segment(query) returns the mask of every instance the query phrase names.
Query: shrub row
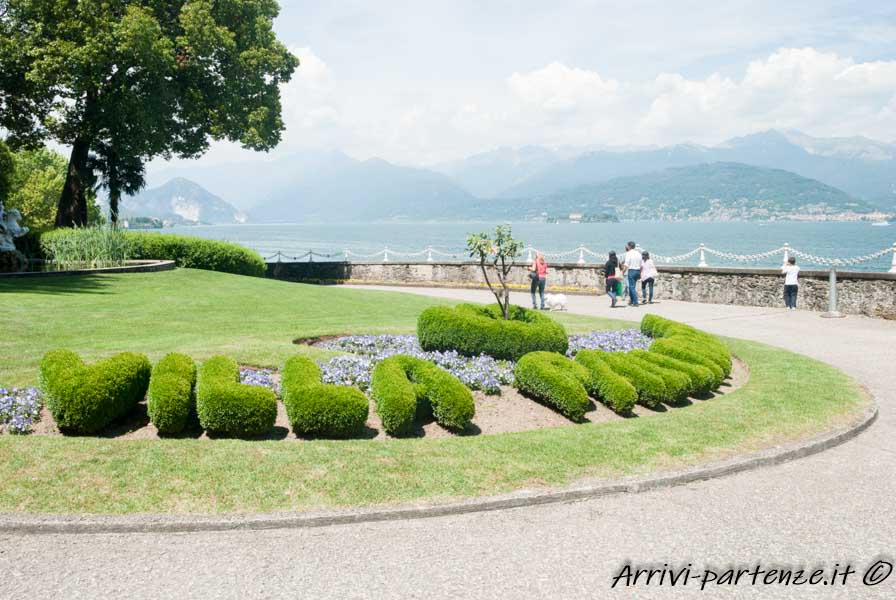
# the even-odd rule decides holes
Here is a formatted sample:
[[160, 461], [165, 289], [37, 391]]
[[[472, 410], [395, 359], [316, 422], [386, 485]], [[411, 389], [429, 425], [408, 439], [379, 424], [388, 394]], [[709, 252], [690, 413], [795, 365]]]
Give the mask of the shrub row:
[[582, 421], [590, 401], [585, 386], [591, 383], [591, 373], [583, 365], [573, 361], [560, 354], [543, 351], [537, 351], [526, 354], [518, 361], [514, 369], [516, 385], [520, 391], [552, 406], [573, 421]]
[[[125, 232], [124, 239], [127, 243], [127, 258], [149, 260], [173, 260], [178, 267], [192, 268], [263, 277], [266, 273], [266, 264], [259, 254], [239, 244], [182, 235], [145, 232]], [[52, 230], [32, 233], [20, 242], [23, 252], [33, 258], [50, 258], [55, 248], [87, 246], [94, 245], [95, 229], [81, 228]], [[98, 251], [94, 250], [91, 257], [102, 260], [112, 260], [117, 257], [92, 256]]]
[[637, 391], [638, 395], [638, 402], [649, 407], [654, 407], [666, 402], [674, 402], [675, 398], [666, 385], [663, 379], [650, 368], [645, 368], [642, 363], [632, 360], [628, 353], [604, 352], [601, 358], [617, 373], [628, 379]]
[[197, 413], [201, 427], [210, 433], [233, 436], [249, 436], [262, 434], [270, 430], [275, 423], [277, 411], [277, 400], [273, 391], [264, 387], [241, 384], [238, 364], [233, 359], [223, 356], [215, 356], [204, 362], [199, 372], [196, 394]]
[[70, 350], [59, 349], [48, 352], [41, 361], [39, 379], [48, 407], [58, 427], [65, 432], [89, 434], [100, 430], [132, 410], [145, 395], [150, 378], [151, 366], [144, 354], [122, 353], [87, 366], [78, 355]]
[[475, 413], [475, 407], [471, 391], [455, 376], [424, 360], [406, 355], [396, 355], [383, 360], [374, 369], [371, 382], [371, 393], [376, 405], [376, 410], [387, 434], [398, 435], [408, 433], [418, 412], [431, 410], [433, 416], [440, 425], [450, 429], [461, 430], [469, 425]]
[[689, 395], [702, 396], [712, 391], [719, 383], [710, 368], [681, 360], [656, 352], [636, 350], [634, 354], [643, 360], [659, 367], [675, 371], [685, 375], [690, 379]]
[[153, 369], [147, 395], [147, 407], [150, 420], [155, 426], [160, 434], [177, 434], [184, 430], [190, 422], [196, 418], [196, 405], [195, 390], [197, 370], [194, 361], [188, 356], [176, 353], [170, 353], [159, 361]]
[[641, 330], [644, 334], [654, 338], [675, 339], [680, 339], [687, 342], [691, 347], [695, 348], [703, 354], [722, 369], [724, 378], [729, 376], [731, 371], [731, 358], [729, 349], [714, 336], [691, 326], [654, 315], [646, 315], [642, 318]]
[[363, 429], [369, 413], [369, 403], [367, 398], [358, 388], [326, 384], [321, 383], [321, 369], [314, 360], [304, 356], [294, 356], [287, 360], [282, 370], [281, 386], [283, 402], [293, 431], [297, 434], [336, 437], [348, 437], [360, 433]]
[[638, 397], [637, 391], [629, 380], [615, 372], [609, 364], [603, 358], [604, 352], [593, 350], [581, 350], [576, 355], [575, 360], [589, 371], [590, 378], [585, 387], [592, 396], [599, 399], [617, 413], [625, 414], [631, 410], [637, 401]]
[[568, 338], [564, 327], [556, 321], [535, 311], [511, 305], [510, 320], [505, 320], [498, 305], [481, 306], [469, 304], [461, 304], [454, 307], [432, 307], [423, 311], [418, 319], [417, 332], [421, 346], [428, 351], [445, 351], [454, 350], [468, 356], [486, 354], [495, 358], [515, 361], [533, 351], [547, 351], [565, 353], [568, 347]]

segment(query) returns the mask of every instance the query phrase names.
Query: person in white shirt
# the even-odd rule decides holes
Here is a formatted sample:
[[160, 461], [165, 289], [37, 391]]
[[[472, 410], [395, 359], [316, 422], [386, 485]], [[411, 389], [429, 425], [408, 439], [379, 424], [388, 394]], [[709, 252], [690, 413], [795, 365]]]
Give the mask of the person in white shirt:
[[784, 287], [784, 296], [785, 306], [790, 310], [796, 310], [796, 302], [799, 284], [798, 283], [798, 276], [800, 269], [796, 264], [796, 258], [791, 256], [788, 259], [787, 263], [782, 266], [782, 272], [785, 276]]
[[641, 275], [642, 261], [641, 253], [637, 250], [635, 242], [631, 241], [626, 246], [626, 251], [623, 266], [627, 281], [629, 294], [629, 306], [639, 306], [636, 284]]
[[642, 300], [648, 303], [652, 303], [655, 279], [658, 274], [657, 270], [648, 252], [644, 251], [642, 254], [641, 284]]

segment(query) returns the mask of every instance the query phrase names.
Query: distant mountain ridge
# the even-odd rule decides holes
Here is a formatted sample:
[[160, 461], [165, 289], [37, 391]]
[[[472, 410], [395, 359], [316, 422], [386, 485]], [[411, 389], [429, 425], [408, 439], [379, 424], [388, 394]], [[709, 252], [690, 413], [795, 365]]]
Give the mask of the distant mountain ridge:
[[177, 224], [220, 223], [237, 223], [246, 221], [246, 216], [221, 198], [213, 194], [200, 185], [187, 179], [178, 177], [172, 179], [160, 186], [143, 190], [135, 196], [123, 198], [120, 209], [121, 218], [144, 217], [155, 218]]

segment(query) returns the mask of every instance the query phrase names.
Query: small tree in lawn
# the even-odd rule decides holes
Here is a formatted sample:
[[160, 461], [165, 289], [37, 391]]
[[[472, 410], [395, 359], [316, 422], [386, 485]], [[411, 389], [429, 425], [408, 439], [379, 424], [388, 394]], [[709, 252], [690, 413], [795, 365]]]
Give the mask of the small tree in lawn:
[[[510, 292], [508, 281], [514, 258], [520, 252], [523, 243], [513, 238], [510, 226], [497, 226], [492, 236], [487, 232], [475, 234], [469, 234], [467, 238], [467, 246], [471, 257], [477, 258], [486, 282], [490, 290], [496, 298], [505, 320], [509, 320], [510, 316], [509, 312]], [[502, 288], [493, 285], [489, 276], [489, 264]]]

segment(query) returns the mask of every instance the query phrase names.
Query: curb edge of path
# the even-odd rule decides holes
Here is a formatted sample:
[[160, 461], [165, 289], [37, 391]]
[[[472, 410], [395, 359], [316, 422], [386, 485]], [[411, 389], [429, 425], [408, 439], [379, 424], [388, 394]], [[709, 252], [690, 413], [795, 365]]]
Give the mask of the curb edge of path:
[[29, 534], [170, 533], [182, 532], [233, 531], [304, 528], [438, 517], [577, 501], [624, 493], [635, 493], [673, 487], [776, 465], [819, 453], [849, 441], [871, 426], [878, 416], [878, 405], [872, 401], [860, 418], [850, 424], [796, 443], [775, 447], [726, 460], [713, 462], [666, 474], [571, 486], [557, 490], [523, 490], [499, 496], [488, 496], [440, 504], [407, 504], [386, 508], [351, 509], [300, 513], [273, 513], [202, 516], [194, 515], [68, 515], [36, 514], [32, 515], [0, 514], [0, 533]]

